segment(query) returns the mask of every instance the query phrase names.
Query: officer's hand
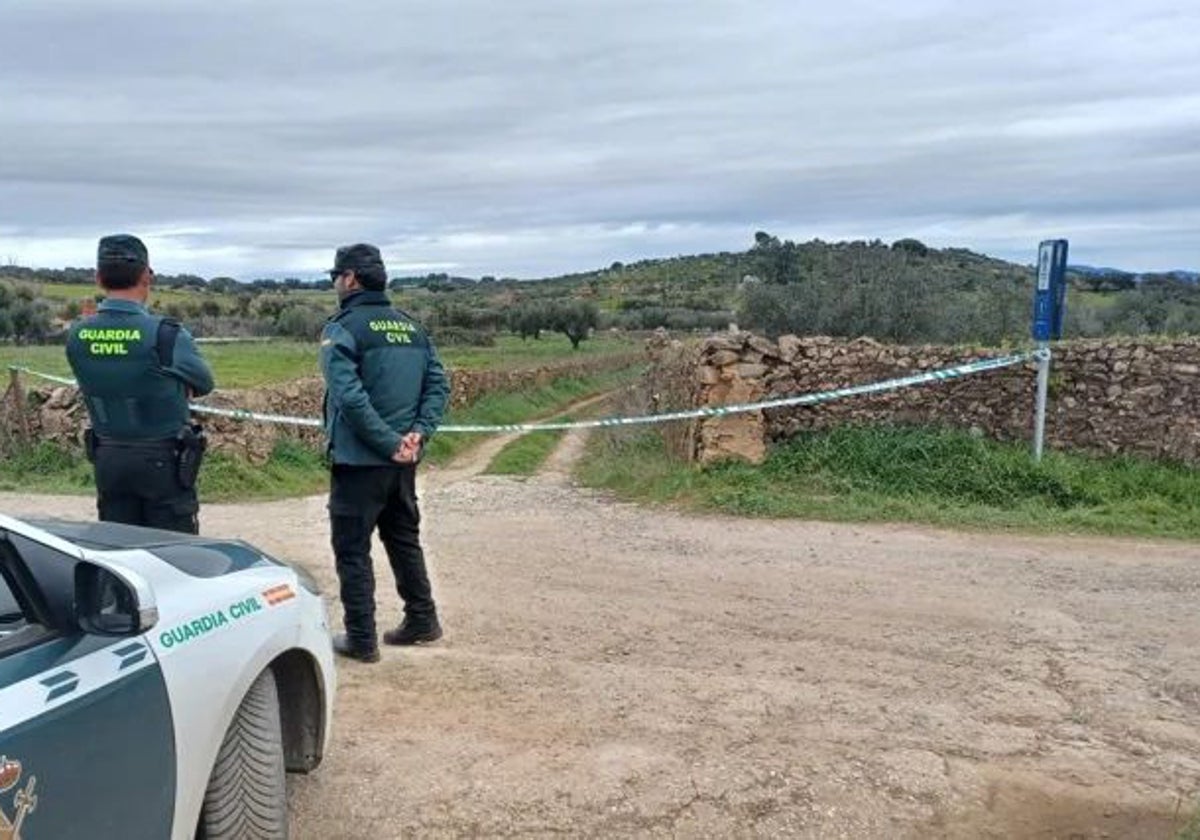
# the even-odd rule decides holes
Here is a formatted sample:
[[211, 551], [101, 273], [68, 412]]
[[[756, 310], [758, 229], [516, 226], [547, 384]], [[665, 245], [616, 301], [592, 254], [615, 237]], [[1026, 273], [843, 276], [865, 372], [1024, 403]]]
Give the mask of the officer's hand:
[[392, 456], [392, 460], [397, 463], [404, 464], [415, 463], [420, 455], [422, 443], [422, 435], [418, 432], [412, 431], [403, 436]]

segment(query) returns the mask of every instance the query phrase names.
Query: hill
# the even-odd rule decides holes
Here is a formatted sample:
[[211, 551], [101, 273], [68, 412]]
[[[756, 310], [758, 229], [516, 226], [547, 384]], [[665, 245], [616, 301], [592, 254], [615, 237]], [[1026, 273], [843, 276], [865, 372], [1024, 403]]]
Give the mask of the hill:
[[[461, 277], [444, 273], [392, 278], [391, 285], [401, 306], [430, 326], [441, 343], [490, 344], [506, 328], [532, 338], [571, 319], [576, 335], [594, 326], [602, 329], [707, 331], [725, 328], [731, 322], [767, 333], [858, 335], [905, 342], [1010, 342], [1028, 337], [1034, 269], [961, 248], [934, 249], [915, 239], [795, 243], [759, 230], [747, 251], [709, 253], [613, 264], [598, 269], [531, 280]], [[312, 339], [334, 303], [328, 280], [262, 279], [243, 284], [228, 277], [159, 276], [155, 305], [205, 335], [280, 335]], [[1067, 335], [1200, 333], [1200, 289], [1195, 271], [1137, 275], [1118, 269], [1070, 266]], [[96, 294], [90, 269], [47, 270], [0, 266], [0, 336], [37, 340], [53, 331], [37, 325], [46, 319], [74, 317], [82, 302]], [[5, 314], [6, 301], [21, 310]]]

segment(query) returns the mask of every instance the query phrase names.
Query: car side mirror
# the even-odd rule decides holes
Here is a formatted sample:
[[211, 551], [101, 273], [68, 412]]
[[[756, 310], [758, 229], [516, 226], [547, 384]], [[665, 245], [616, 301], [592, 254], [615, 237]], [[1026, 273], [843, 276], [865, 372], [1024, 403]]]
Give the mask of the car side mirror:
[[158, 611], [148, 587], [144, 582], [128, 579], [113, 570], [89, 562], [79, 562], [75, 570], [75, 617], [80, 628], [89, 633], [111, 636], [134, 636], [151, 629], [158, 622]]

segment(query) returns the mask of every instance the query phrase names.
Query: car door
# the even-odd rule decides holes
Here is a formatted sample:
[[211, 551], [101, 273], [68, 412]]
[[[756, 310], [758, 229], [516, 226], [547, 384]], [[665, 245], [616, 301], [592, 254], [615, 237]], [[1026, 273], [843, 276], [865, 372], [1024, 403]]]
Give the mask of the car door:
[[165, 838], [172, 832], [175, 773], [174, 737], [166, 688], [156, 660], [147, 642], [139, 636], [118, 637], [82, 632], [72, 615], [74, 570], [80, 560], [20, 534], [0, 529], [0, 840], [51, 838]]

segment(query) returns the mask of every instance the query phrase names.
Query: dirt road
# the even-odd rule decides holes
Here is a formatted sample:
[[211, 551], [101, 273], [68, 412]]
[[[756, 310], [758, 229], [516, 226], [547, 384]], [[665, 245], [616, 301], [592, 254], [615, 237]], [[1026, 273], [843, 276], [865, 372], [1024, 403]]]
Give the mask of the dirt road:
[[[961, 534], [906, 526], [855, 526], [699, 517], [620, 504], [568, 484], [563, 456], [546, 475], [526, 481], [477, 476], [472, 464], [425, 473], [423, 495], [429, 555], [448, 637], [436, 646], [412, 651], [387, 650], [381, 665], [343, 664], [333, 746], [321, 770], [292, 784], [293, 835], [302, 838], [377, 838], [447, 836], [1133, 837], [1165, 838], [1200, 793], [1200, 549], [1194, 544]], [[334, 593], [323, 497], [265, 504], [205, 507], [204, 532], [239, 536], [309, 568]], [[0, 496], [3, 511], [92, 515], [90, 499]], [[398, 614], [379, 554], [384, 622]]]

